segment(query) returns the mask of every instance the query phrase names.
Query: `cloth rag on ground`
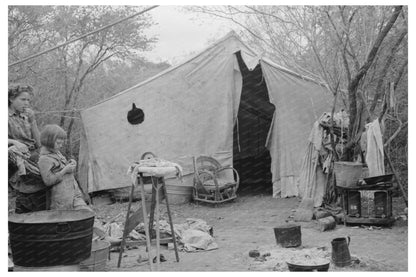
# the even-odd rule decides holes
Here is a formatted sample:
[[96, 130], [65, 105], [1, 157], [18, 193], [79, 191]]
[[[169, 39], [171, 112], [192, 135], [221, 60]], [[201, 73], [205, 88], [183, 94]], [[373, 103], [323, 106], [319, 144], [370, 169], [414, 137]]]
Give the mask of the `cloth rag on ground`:
[[[102, 239], [121, 240], [123, 236], [123, 228], [119, 223], [115, 222], [107, 223], [103, 225], [100, 220], [96, 219], [94, 221], [93, 231], [94, 229], [93, 237], [93, 241], [96, 240]], [[133, 230], [126, 236], [129, 238], [138, 241], [144, 241], [146, 240], [145, 235], [141, 234], [134, 230]]]
[[218, 246], [211, 235], [212, 227], [208, 226], [206, 222], [200, 219], [191, 218], [187, 218], [185, 223], [181, 224], [174, 224], [174, 228], [175, 232], [179, 239], [179, 243], [183, 248], [184, 251], [189, 252], [193, 252], [213, 250], [218, 248]]
[[[187, 218], [185, 223], [179, 224], [174, 224], [174, 230], [178, 241], [179, 249], [180, 249], [186, 252], [196, 252], [213, 250], [218, 248], [218, 246], [211, 234], [212, 234], [212, 227], [208, 225], [204, 220], [192, 218]], [[171, 231], [169, 223], [165, 220], [159, 220], [159, 229], [161, 233], [166, 233], [171, 235]], [[140, 232], [144, 232], [144, 224], [142, 223], [135, 228]]]
[[367, 143], [365, 159], [368, 167], [369, 173], [369, 177], [381, 175], [385, 175], [384, 160], [383, 143], [381, 131], [380, 126], [378, 119], [377, 119], [372, 122], [367, 124], [366, 127], [367, 131], [366, 132]]

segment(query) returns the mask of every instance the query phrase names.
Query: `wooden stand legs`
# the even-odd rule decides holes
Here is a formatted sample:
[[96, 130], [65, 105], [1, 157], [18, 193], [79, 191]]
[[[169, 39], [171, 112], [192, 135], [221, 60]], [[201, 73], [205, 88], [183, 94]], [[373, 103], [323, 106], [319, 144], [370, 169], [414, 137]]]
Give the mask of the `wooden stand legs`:
[[[149, 269], [153, 272], [153, 261], [151, 253], [151, 237], [153, 233], [153, 221], [156, 220], [156, 270], [159, 270], [160, 262], [160, 231], [159, 227], [160, 213], [160, 201], [165, 199], [167, 208], [167, 212], [171, 230], [175, 253], [176, 261], [179, 262], [179, 258], [174, 229], [167, 195], [166, 186], [163, 178], [161, 178], [160, 184], [157, 177], [152, 177], [152, 195], [150, 209], [150, 217], [148, 220], [144, 186], [141, 173], [132, 185], [129, 201], [122, 241], [117, 267], [120, 267], [123, 252], [125, 245], [125, 240], [128, 234], [132, 229], [132, 221], [136, 226], [138, 223], [136, 216], [130, 215], [131, 206], [135, 185], [136, 187], [139, 179], [140, 184], [142, 209], [143, 215], [143, 220], [145, 228], [146, 244], [148, 255]], [[162, 195], [160, 196], [159, 189], [162, 189]], [[156, 209], [156, 219], [155, 217], [155, 211]], [[133, 220], [132, 217], [136, 217]]]
[[[160, 202], [164, 199], [166, 203], [167, 211], [172, 237], [174, 248], [175, 253], [176, 261], [179, 262], [179, 258], [176, 240], [176, 236], [174, 231], [173, 224], [168, 198], [165, 181], [164, 182], [164, 178], [160, 178], [160, 183], [159, 182], [159, 178], [152, 177], [152, 200], [150, 216], [149, 229], [149, 233], [152, 234], [153, 230], [153, 220], [156, 208], [156, 229], [157, 251], [159, 246], [160, 240], [158, 242], [159, 228], [159, 224], [158, 224], [160, 216], [159, 213], [159, 206]], [[160, 187], [162, 190], [162, 196], [159, 195], [159, 191]], [[160, 259], [159, 255], [157, 255], [157, 261]]]

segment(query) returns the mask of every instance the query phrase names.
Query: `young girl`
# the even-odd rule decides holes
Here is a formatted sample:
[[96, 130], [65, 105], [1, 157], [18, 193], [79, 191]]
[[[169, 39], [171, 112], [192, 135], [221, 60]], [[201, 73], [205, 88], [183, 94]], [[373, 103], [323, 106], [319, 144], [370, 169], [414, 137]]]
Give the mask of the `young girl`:
[[41, 149], [38, 164], [41, 175], [44, 182], [47, 186], [52, 186], [51, 193], [50, 210], [72, 210], [85, 209], [92, 210], [85, 202], [82, 197], [82, 194], [74, 177], [74, 173], [76, 168], [76, 162], [72, 159], [68, 161], [61, 153], [60, 151], [66, 139], [66, 132], [57, 125], [46, 125], [40, 135]]

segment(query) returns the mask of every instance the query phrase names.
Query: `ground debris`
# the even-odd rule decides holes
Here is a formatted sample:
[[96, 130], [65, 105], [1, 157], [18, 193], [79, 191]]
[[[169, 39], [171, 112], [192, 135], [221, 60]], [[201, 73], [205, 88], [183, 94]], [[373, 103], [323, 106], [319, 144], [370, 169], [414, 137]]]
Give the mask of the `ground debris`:
[[[167, 261], [164, 255], [162, 254], [160, 254], [159, 259], [160, 262], [166, 262]], [[153, 263], [156, 263], [157, 261], [157, 257], [156, 255], [153, 259]]]
[[260, 252], [257, 250], [250, 250], [249, 253], [249, 257], [255, 258], [260, 256]]
[[[253, 263], [249, 267], [249, 271], [289, 271], [288, 269], [287, 262], [292, 263], [308, 265], [314, 265], [329, 262], [331, 253], [323, 247], [305, 248], [282, 248], [277, 246], [272, 249], [265, 249], [261, 252], [267, 253], [265, 254], [259, 257], [263, 259], [255, 259]], [[267, 254], [267, 260], [264, 256]]]
[[276, 246], [273, 248], [260, 248], [258, 251], [271, 254], [266, 260], [263, 255], [256, 259], [253, 259], [248, 268], [249, 271], [276, 271], [285, 272], [289, 271], [287, 262], [300, 265], [321, 265], [326, 263], [330, 263], [329, 271], [384, 271], [390, 271], [392, 270], [391, 266], [382, 261], [378, 261], [364, 256], [359, 257], [356, 255], [351, 254], [351, 265], [344, 267], [337, 267], [332, 263], [331, 254], [331, 249], [325, 246], [321, 247], [303, 248], [305, 247], [293, 248], [283, 248]]

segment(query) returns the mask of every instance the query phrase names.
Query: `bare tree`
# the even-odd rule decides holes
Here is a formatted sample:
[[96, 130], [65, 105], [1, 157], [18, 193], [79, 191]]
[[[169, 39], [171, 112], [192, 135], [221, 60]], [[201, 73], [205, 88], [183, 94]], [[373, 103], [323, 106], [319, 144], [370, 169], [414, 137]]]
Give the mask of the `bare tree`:
[[[383, 6], [197, 6], [189, 9], [193, 11], [205, 13], [230, 20], [243, 30], [242, 36], [261, 51], [271, 53], [273, 58], [282, 62], [284, 66], [302, 74], [326, 83], [331, 92], [336, 96], [340, 95], [350, 115], [349, 138], [343, 159], [350, 160], [354, 159], [354, 148], [366, 123], [369, 118], [380, 117], [383, 113], [375, 114], [377, 107], [381, 106], [378, 100], [383, 99], [386, 91], [382, 89], [383, 81], [390, 73], [391, 66], [400, 54], [397, 50], [405, 44], [407, 33], [407, 16], [402, 6], [393, 7]], [[374, 82], [379, 83], [375, 88]], [[344, 91], [348, 93], [339, 93]], [[402, 18], [398, 19], [401, 14]]]
[[[29, 75], [28, 70], [29, 63], [12, 68], [8, 78], [14, 81], [18, 79], [27, 79], [31, 74], [33, 82], [41, 83], [44, 89], [48, 91], [52, 103], [63, 112], [68, 111], [70, 112], [61, 114], [59, 122], [67, 131], [69, 141], [71, 141], [71, 134], [76, 114], [76, 110], [79, 105], [78, 100], [83, 91], [86, 82], [93, 72], [105, 62], [111, 59], [124, 59], [135, 58], [138, 52], [149, 50], [156, 39], [147, 37], [143, 31], [154, 23], [148, 15], [141, 15], [136, 18], [127, 21], [68, 45], [32, 61], [34, 71]], [[33, 54], [33, 49], [37, 50], [51, 47], [92, 31], [137, 12], [142, 7], [96, 6], [48, 6], [44, 7], [12, 6], [9, 9], [9, 50], [11, 61]], [[37, 99], [40, 103], [45, 100], [45, 91], [41, 91], [42, 96]], [[47, 80], [51, 81], [53, 85], [48, 85]], [[43, 82], [38, 81], [43, 78]]]

